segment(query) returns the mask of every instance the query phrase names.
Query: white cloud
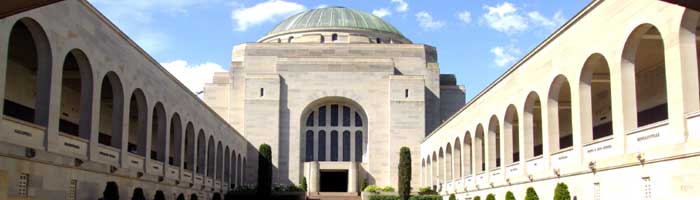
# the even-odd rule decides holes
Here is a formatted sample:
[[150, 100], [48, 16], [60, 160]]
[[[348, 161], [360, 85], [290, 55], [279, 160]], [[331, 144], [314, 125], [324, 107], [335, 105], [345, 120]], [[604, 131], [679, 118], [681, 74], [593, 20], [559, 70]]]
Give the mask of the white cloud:
[[527, 19], [517, 12], [517, 8], [512, 4], [508, 2], [503, 3], [495, 6], [484, 6], [484, 10], [485, 9], [489, 11], [482, 16], [483, 22], [487, 23], [489, 27], [503, 33], [510, 34], [517, 32], [522, 31], [528, 28]]
[[465, 23], [470, 23], [472, 19], [471, 18], [471, 13], [468, 11], [463, 11], [457, 14], [457, 15], [460, 21], [464, 22]]
[[399, 12], [404, 12], [408, 11], [408, 3], [403, 0], [391, 0], [391, 2], [397, 4], [395, 8], [396, 11]]
[[167, 48], [169, 41], [167, 34], [159, 30], [153, 29], [151, 25], [154, 15], [163, 13], [167, 14], [176, 15], [186, 14], [189, 9], [196, 6], [205, 5], [219, 0], [89, 0], [93, 5], [133, 39], [136, 43], [150, 53], [156, 53]]
[[240, 31], [245, 31], [251, 26], [257, 25], [268, 21], [272, 21], [278, 18], [284, 18], [302, 11], [306, 9], [305, 6], [297, 3], [280, 0], [271, 0], [251, 6], [253, 7], [243, 7], [233, 10], [231, 16], [236, 24], [235, 30]]
[[202, 64], [194, 65], [190, 65], [187, 61], [181, 60], [174, 60], [176, 61], [161, 63], [161, 65], [177, 78], [181, 82], [190, 90], [195, 93], [203, 91], [205, 83], [211, 82], [214, 72], [226, 72], [222, 66], [212, 62], [207, 62]]
[[556, 12], [552, 18], [548, 18], [544, 16], [537, 11], [533, 11], [528, 13], [528, 16], [533, 23], [540, 26], [551, 29], [558, 27], [566, 21], [563, 17], [561, 11]]
[[325, 8], [329, 6], [325, 4], [321, 4], [315, 7], [318, 8]]
[[494, 64], [499, 67], [503, 67], [508, 65], [515, 61], [517, 57], [515, 56], [519, 56], [521, 52], [512, 44], [508, 44], [510, 45], [503, 46], [499, 46], [493, 47], [490, 51], [494, 56], [494, 61], [493, 59]]
[[375, 16], [382, 17], [386, 16], [391, 15], [391, 11], [387, 10], [389, 9], [383, 8], [379, 8], [381, 9], [376, 9], [372, 11], [372, 15], [373, 13]]
[[419, 22], [419, 26], [423, 28], [425, 30], [432, 30], [441, 28], [445, 26], [445, 22], [433, 19], [433, 18], [430, 13], [423, 11], [416, 13], [417, 22], [418, 21]]

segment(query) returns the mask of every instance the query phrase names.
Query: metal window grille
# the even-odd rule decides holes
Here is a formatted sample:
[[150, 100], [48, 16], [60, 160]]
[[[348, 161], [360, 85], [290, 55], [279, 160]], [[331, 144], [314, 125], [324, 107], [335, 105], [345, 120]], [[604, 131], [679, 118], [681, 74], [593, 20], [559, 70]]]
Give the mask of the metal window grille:
[[28, 197], [29, 176], [29, 174], [24, 173], [20, 175], [18, 183], [18, 193], [20, 197]]
[[652, 200], [652, 192], [651, 181], [649, 177], [644, 177], [642, 178], [643, 184], [642, 190], [643, 194], [643, 199], [646, 200]]
[[601, 199], [600, 184], [601, 183], [594, 183], [594, 200], [599, 200]]
[[77, 181], [76, 179], [72, 179], [70, 182], [67, 198], [69, 200], [76, 200], [77, 188]]

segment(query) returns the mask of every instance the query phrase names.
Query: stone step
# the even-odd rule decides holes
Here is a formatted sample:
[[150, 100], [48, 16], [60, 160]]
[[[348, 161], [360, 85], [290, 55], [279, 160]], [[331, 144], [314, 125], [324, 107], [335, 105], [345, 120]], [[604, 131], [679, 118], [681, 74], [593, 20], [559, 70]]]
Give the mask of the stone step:
[[312, 200], [359, 200], [362, 198], [356, 193], [335, 192], [321, 192], [317, 193], [309, 193], [307, 199]]

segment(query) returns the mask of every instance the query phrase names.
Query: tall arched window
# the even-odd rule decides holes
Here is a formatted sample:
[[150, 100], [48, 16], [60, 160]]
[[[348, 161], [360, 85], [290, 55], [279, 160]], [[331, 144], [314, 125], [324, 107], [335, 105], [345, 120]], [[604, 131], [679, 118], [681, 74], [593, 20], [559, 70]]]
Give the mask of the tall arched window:
[[525, 151], [524, 153], [525, 159], [530, 159], [542, 155], [543, 147], [542, 128], [542, 124], [541, 105], [539, 97], [536, 92], [531, 92], [528, 96], [525, 103], [524, 117], [525, 143]]
[[288, 39], [287, 43], [292, 43], [292, 42], [294, 38], [293, 36], [290, 36]]
[[180, 166], [181, 161], [182, 135], [182, 127], [180, 119], [179, 114], [175, 113], [171, 119], [170, 127], [169, 139], [170, 137], [169, 144], [169, 153], [168, 164], [175, 166]]
[[210, 178], [214, 178], [215, 168], [215, 158], [216, 154], [215, 149], [215, 145], [213, 137], [211, 134], [207, 142], [206, 165], [206, 176]]
[[101, 88], [100, 100], [99, 131], [98, 140], [99, 144], [110, 146], [118, 149], [121, 148], [122, 128], [124, 99], [122, 86], [117, 74], [113, 72], [109, 72], [103, 77]]
[[516, 109], [514, 105], [510, 105], [507, 109], [503, 124], [505, 138], [504, 139], [505, 153], [504, 151], [505, 158], [503, 159], [506, 166], [519, 161], [520, 160], [519, 151], [519, 123], [518, 114]]
[[162, 162], [166, 161], [165, 158], [165, 148], [166, 130], [166, 126], [165, 111], [161, 102], [157, 102], [153, 110], [152, 120], [151, 141], [151, 154], [150, 152], [151, 159]]
[[571, 92], [568, 80], [565, 76], [560, 75], [553, 81], [550, 87], [548, 102], [549, 106], [548, 113], [550, 117], [549, 120], [549, 142], [550, 148], [548, 153], [556, 153], [554, 152], [573, 146], [571, 102]]
[[63, 68], [61, 84], [61, 100], [60, 107], [59, 132], [80, 137], [89, 141], [91, 132], [92, 110], [92, 70], [86, 55], [81, 50], [73, 49], [66, 56], [63, 64]]
[[147, 126], [147, 111], [146, 100], [144, 94], [141, 89], [137, 89], [131, 94], [128, 128], [129, 126], [128, 145], [128, 152], [136, 154], [145, 157], [147, 152], [146, 151]]
[[204, 131], [200, 129], [200, 130], [197, 137], [196, 158], [197, 162], [196, 163], [196, 173], [200, 175], [204, 175], [204, 170], [206, 158], [205, 149], [206, 151], [206, 144]]
[[486, 170], [486, 165], [484, 161], [485, 156], [485, 152], [484, 145], [485, 147], [484, 137], [484, 133], [483, 126], [480, 124], [478, 124], [475, 133], [474, 151], [475, 149], [474, 155], [476, 174], [480, 174]]
[[464, 160], [463, 163], [464, 172], [465, 176], [471, 176], [474, 168], [474, 160], [472, 156], [472, 151], [473, 147], [472, 142], [472, 136], [471, 134], [468, 130], [465, 134], [463, 144], [464, 144], [463, 151], [463, 156]]
[[24, 121], [46, 127], [48, 123], [48, 113], [51, 77], [51, 54], [49, 44], [45, 33], [39, 24], [33, 20], [28, 18], [24, 18], [17, 21], [13, 26], [9, 37], [7, 53], [7, 66], [5, 74], [12, 74], [12, 76], [5, 76], [5, 94], [3, 104], [3, 114], [11, 118]]
[[[632, 114], [632, 110], [636, 110], [636, 120], [626, 122], [630, 128], [632, 123], [637, 125], [631, 128], [639, 127], [668, 119], [666, 83], [664, 46], [663, 39], [657, 28], [650, 24], [643, 24], [636, 28], [628, 38], [623, 51], [622, 63], [623, 83], [626, 88], [633, 85], [636, 90], [632, 91], [624, 91], [623, 97], [634, 96], [636, 103], [631, 99], [624, 99], [624, 104], [637, 105], [635, 109], [625, 109], [625, 114]], [[636, 95], [628, 95], [634, 92]]]
[[[231, 169], [230, 152], [230, 150], [228, 146], [226, 146], [225, 149], [223, 157], [223, 182], [230, 183], [231, 181], [230, 177], [231, 177], [230, 173]], [[222, 187], [226, 188], [229, 187], [229, 186], [222, 184]]]
[[461, 139], [457, 138], [456, 138], [454, 142], [453, 162], [454, 179], [460, 179], [462, 176], [463, 178], [462, 161], [461, 141]]
[[361, 113], [365, 113], [352, 104], [329, 102], [331, 103], [315, 104], [307, 109], [302, 125], [304, 125], [301, 132], [304, 133], [305, 138], [304, 143], [305, 148], [304, 161], [312, 161], [362, 161], [363, 156], [366, 152], [366, 127], [363, 121], [364, 117]]
[[334, 42], [338, 40], [338, 34], [334, 33], [333, 35], [332, 33], [332, 41]]
[[185, 142], [184, 153], [185, 151], [184, 169], [187, 170], [191, 171], [194, 169], [195, 159], [195, 142], [194, 129], [193, 125], [190, 121], [186, 126], [185, 135]]
[[221, 181], [223, 170], [222, 172], [223, 164], [223, 147], [221, 142], [220, 140], [217, 144], [216, 151], [216, 157], [214, 169], [215, 172], [214, 173], [215, 180], [220, 181]]
[[613, 129], [611, 95], [610, 84], [610, 73], [606, 59], [600, 54], [592, 54], [586, 61], [582, 70], [579, 89], [580, 93], [581, 116], [581, 138], [584, 143], [588, 143], [594, 140], [612, 135]]
[[500, 139], [500, 125], [497, 118], [494, 114], [490, 119], [487, 139], [488, 141], [488, 170], [500, 167], [501, 165]]

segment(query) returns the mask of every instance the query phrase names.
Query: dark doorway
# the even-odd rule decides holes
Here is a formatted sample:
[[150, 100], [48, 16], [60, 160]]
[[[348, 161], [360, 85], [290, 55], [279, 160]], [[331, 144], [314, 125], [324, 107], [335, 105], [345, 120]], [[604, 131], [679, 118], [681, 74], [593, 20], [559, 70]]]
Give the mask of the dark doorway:
[[320, 174], [320, 192], [348, 192], [348, 171], [321, 171]]

